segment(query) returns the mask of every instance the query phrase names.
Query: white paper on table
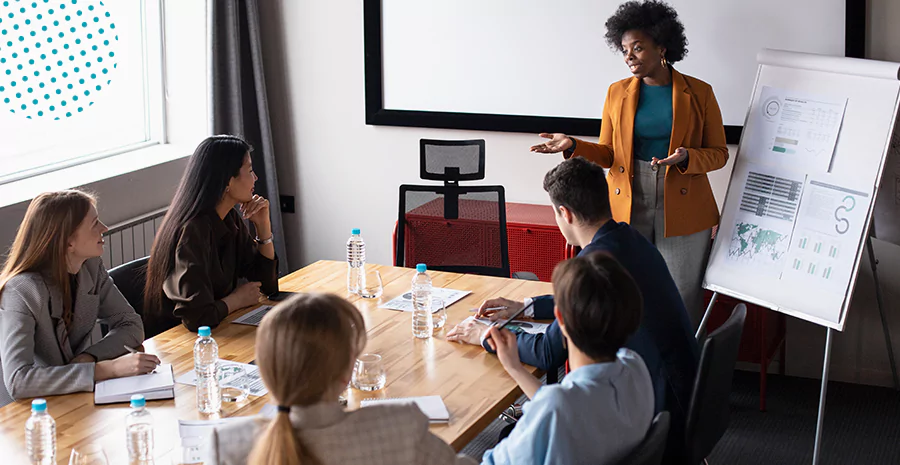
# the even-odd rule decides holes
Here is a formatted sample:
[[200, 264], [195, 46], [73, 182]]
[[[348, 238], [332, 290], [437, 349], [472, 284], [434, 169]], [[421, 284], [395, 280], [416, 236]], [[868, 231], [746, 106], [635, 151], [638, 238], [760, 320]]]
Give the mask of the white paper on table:
[[[235, 366], [241, 367], [244, 371], [244, 379], [250, 390], [249, 394], [255, 396], [261, 396], [266, 395], [268, 391], [263, 382], [259, 373], [257, 365], [246, 364], [220, 359], [219, 362], [220, 367]], [[175, 381], [180, 384], [196, 386], [196, 372], [192, 370], [178, 377]], [[237, 380], [232, 377], [226, 377], [221, 380], [220, 385], [224, 387], [229, 386]]]
[[[445, 308], [460, 300], [472, 292], [466, 291], [443, 288], [432, 288], [432, 302], [433, 300], [432, 310], [437, 311], [440, 307], [434, 303], [443, 299]], [[379, 308], [409, 312], [413, 312], [412, 297], [412, 292], [410, 291], [392, 299], [386, 303], [379, 306]]]
[[210, 420], [178, 420], [179, 435], [184, 455], [181, 459], [182, 463], [210, 463], [212, 456], [210, 449], [212, 443], [210, 439], [215, 428], [231, 422], [238, 421], [245, 418], [241, 417], [234, 417]]

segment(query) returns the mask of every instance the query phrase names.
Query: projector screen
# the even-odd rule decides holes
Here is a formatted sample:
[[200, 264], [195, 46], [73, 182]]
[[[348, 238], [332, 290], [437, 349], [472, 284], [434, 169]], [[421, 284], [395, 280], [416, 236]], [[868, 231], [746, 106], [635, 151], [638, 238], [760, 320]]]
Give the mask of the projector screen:
[[[559, 131], [582, 135], [597, 135], [608, 85], [630, 76], [620, 53], [611, 50], [604, 40], [606, 19], [616, 11], [619, 0], [558, 0], [554, 2], [532, 0], [365, 0], [367, 124], [373, 124], [528, 132]], [[756, 53], [768, 48], [832, 55], [862, 55], [864, 48], [865, 0], [672, 0], [687, 33], [689, 53], [675, 69], [710, 83], [718, 99], [731, 143], [736, 143], [746, 113], [757, 69]]]

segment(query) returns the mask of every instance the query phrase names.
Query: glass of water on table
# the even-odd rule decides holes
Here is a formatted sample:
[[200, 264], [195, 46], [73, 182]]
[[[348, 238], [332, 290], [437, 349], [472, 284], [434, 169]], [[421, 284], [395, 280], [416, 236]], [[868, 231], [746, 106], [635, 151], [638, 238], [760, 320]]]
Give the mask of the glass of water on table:
[[352, 386], [356, 389], [363, 391], [375, 391], [384, 388], [386, 381], [386, 372], [381, 355], [367, 353], [358, 356], [352, 375]]
[[435, 331], [442, 329], [446, 323], [447, 317], [445, 301], [442, 299], [433, 296], [432, 301], [432, 316], [433, 326]]
[[250, 379], [246, 371], [243, 367], [236, 365], [225, 365], [220, 368], [219, 378], [221, 389], [222, 402], [240, 402], [248, 398], [250, 390]]

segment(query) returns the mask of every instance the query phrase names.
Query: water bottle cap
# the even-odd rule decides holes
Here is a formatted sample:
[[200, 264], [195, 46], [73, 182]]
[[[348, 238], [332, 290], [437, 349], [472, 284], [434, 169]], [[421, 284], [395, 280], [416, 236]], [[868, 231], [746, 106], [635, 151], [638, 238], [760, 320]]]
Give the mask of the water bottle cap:
[[145, 397], [141, 394], [136, 394], [131, 396], [131, 401], [130, 403], [131, 407], [145, 407], [146, 403]]
[[359, 235], [361, 232], [359, 228], [355, 228], [351, 230], [351, 234], [354, 235]]
[[210, 327], [206, 326], [203, 326], [198, 328], [198, 335], [201, 337], [208, 337], [211, 335], [211, 331]]
[[35, 412], [42, 412], [46, 411], [47, 407], [47, 404], [45, 399], [34, 399], [32, 402], [32, 411]]
[[423, 273], [427, 271], [427, 267], [426, 264], [420, 263], [416, 265], [416, 271], [419, 273]]

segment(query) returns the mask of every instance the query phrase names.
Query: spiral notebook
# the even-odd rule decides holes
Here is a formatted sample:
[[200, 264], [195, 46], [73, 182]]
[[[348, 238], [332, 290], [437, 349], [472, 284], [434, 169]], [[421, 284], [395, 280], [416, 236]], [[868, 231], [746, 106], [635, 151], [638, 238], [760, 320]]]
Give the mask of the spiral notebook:
[[360, 407], [366, 407], [374, 405], [397, 404], [407, 404], [414, 403], [429, 419], [431, 423], [448, 423], [450, 415], [440, 395], [433, 395], [431, 396], [424, 396], [400, 398], [372, 399], [365, 399], [360, 402]]

